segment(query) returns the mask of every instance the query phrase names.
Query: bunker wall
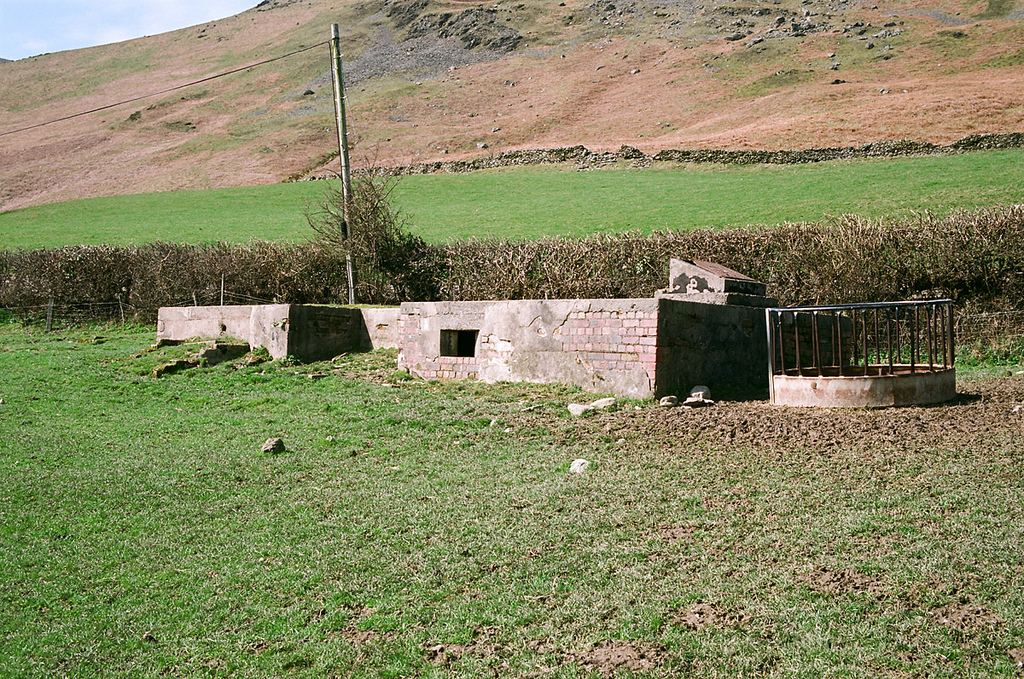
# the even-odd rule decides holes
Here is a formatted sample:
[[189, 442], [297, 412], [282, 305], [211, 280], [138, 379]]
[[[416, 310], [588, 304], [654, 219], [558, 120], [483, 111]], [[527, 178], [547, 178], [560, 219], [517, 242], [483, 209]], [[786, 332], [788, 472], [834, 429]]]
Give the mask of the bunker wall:
[[574, 384], [588, 390], [638, 398], [652, 397], [655, 390], [658, 302], [652, 299], [601, 299], [593, 300], [548, 300], [403, 303], [400, 318], [400, 366], [425, 379], [478, 379], [486, 382], [515, 381]]

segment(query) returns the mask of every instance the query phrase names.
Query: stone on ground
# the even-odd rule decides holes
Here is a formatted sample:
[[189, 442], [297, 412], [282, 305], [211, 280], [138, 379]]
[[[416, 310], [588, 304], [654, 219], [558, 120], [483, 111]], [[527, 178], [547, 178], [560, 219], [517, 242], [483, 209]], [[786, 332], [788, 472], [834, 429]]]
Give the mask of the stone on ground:
[[570, 472], [578, 474], [582, 473], [588, 469], [591, 463], [588, 460], [580, 458], [573, 461], [570, 466]]
[[284, 452], [285, 450], [285, 444], [281, 438], [271, 437], [262, 445], [262, 452], [274, 454]]

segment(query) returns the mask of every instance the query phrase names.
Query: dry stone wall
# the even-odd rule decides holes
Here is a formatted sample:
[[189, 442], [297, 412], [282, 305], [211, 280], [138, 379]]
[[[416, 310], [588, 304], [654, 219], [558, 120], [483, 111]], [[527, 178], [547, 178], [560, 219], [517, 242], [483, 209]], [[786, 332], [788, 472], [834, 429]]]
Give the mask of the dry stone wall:
[[[649, 155], [634, 147], [624, 145], [616, 152], [594, 152], [581, 145], [548, 149], [533, 149], [501, 152], [470, 159], [430, 162], [398, 166], [390, 169], [397, 175], [412, 175], [446, 173], [462, 173], [495, 168], [565, 163], [574, 164], [581, 170], [594, 169], [621, 162], [626, 163], [633, 167], [647, 167], [656, 162], [679, 163], [709, 163], [735, 165], [776, 164], [801, 164], [850, 159], [889, 158], [928, 155], [942, 155], [977, 150], [1024, 148], [1024, 133], [982, 134], [971, 135], [948, 145], [942, 145], [906, 140], [876, 142], [857, 146], [815, 148], [795, 150], [757, 150], [747, 151], [716, 149], [668, 149]], [[333, 178], [334, 175], [314, 174], [307, 179]]]

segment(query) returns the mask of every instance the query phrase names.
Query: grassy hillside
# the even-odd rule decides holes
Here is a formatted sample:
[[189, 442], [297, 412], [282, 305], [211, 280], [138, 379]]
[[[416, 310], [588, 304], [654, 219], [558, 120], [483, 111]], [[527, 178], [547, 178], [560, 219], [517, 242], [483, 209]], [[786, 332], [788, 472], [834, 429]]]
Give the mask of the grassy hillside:
[[[611, 169], [580, 173], [564, 167], [541, 167], [451, 175], [410, 176], [400, 180], [394, 201], [414, 232], [432, 242], [468, 237], [535, 238], [547, 235], [583, 235], [593, 233], [780, 223], [786, 221], [811, 221], [846, 213], [872, 217], [929, 209], [940, 213], [953, 208], [1024, 202], [1024, 150], [1004, 150], [948, 156], [861, 161], [836, 161], [814, 165], [734, 167], [668, 166], [643, 170]], [[321, 199], [326, 187], [319, 181], [256, 187], [134, 195], [67, 202], [0, 213], [0, 248], [31, 248], [81, 244], [129, 244], [158, 240], [183, 242], [270, 240], [301, 241], [313, 235], [303, 215]]]
[[322, 43], [336, 21], [342, 28], [355, 157], [389, 165], [523, 148], [547, 148], [582, 143], [597, 151], [631, 143], [649, 153], [666, 148], [802, 148], [901, 139], [947, 143], [972, 133], [1024, 130], [1024, 110], [1019, 105], [1024, 28], [1015, 2], [957, 3], [946, 0], [905, 0], [877, 5], [819, 0], [721, 0], [700, 5], [672, 0], [540, 1], [483, 6], [452, 0], [272, 0], [240, 15], [201, 26], [111, 45], [0, 63], [0, 210], [84, 197], [274, 183], [312, 168], [335, 147], [327, 48], [322, 46], [224, 78], [62, 123], [4, 136], [10, 131], [203, 78]]

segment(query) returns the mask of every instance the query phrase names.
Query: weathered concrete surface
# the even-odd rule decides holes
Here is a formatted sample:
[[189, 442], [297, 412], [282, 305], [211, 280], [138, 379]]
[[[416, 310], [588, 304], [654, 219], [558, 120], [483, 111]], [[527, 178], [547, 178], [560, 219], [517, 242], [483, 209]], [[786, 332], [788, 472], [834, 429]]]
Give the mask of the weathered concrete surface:
[[759, 307], [706, 304], [690, 300], [697, 295], [663, 295], [659, 298], [656, 396], [688, 394], [694, 385], [708, 385], [714, 394], [762, 395], [767, 393], [767, 342], [765, 312]]
[[312, 305], [273, 304], [248, 306], [166, 307], [159, 310], [157, 339], [182, 340], [195, 337], [214, 338], [228, 336], [244, 340], [254, 347], [265, 347], [274, 359], [290, 356], [306, 361], [322, 360], [347, 352], [397, 346], [398, 308], [370, 308], [366, 309]]
[[[404, 303], [401, 308], [400, 366], [421, 377], [429, 379], [477, 379], [488, 382], [513, 381], [575, 384], [589, 390], [639, 398], [653, 396], [655, 386], [658, 301], [651, 299], [616, 299], [612, 300], [540, 300], [420, 303]], [[472, 356], [442, 356], [442, 333], [446, 331], [478, 331], [477, 340]]]
[[264, 347], [275, 360], [291, 354], [288, 342], [290, 327], [290, 321], [289, 312], [292, 305], [259, 305], [251, 307], [250, 328], [248, 338], [250, 345], [254, 347]]
[[771, 402], [775, 404], [802, 407], [881, 407], [934, 404], [948, 401], [956, 397], [955, 368], [930, 372], [909, 373], [909, 365], [906, 370], [894, 375], [826, 377], [806, 377], [775, 375], [772, 380]]
[[369, 349], [394, 348], [399, 345], [399, 325], [400, 307], [379, 307], [375, 308], [360, 308], [369, 343]]
[[734, 293], [759, 298], [766, 297], [766, 285], [738, 272], [718, 264], [696, 260], [685, 260], [673, 258], [670, 261], [670, 281], [668, 290], [672, 292], [697, 293]]
[[173, 307], [164, 307], [159, 310], [157, 328], [157, 339], [184, 340], [196, 337], [209, 338], [232, 337], [246, 341], [250, 334], [250, 317], [254, 306], [241, 305], [237, 306]]
[[[667, 295], [654, 299], [550, 300], [483, 302], [408, 303], [402, 305], [399, 365], [426, 379], [477, 379], [488, 382], [504, 381], [557, 382], [577, 385], [587, 390], [637, 398], [687, 393], [694, 384], [707, 384], [717, 392], [767, 393], [767, 347], [764, 312], [758, 307], [713, 305], [691, 300], [700, 295]], [[477, 341], [469, 355], [444, 355], [452, 352], [444, 340], [444, 333], [478, 331]]]

